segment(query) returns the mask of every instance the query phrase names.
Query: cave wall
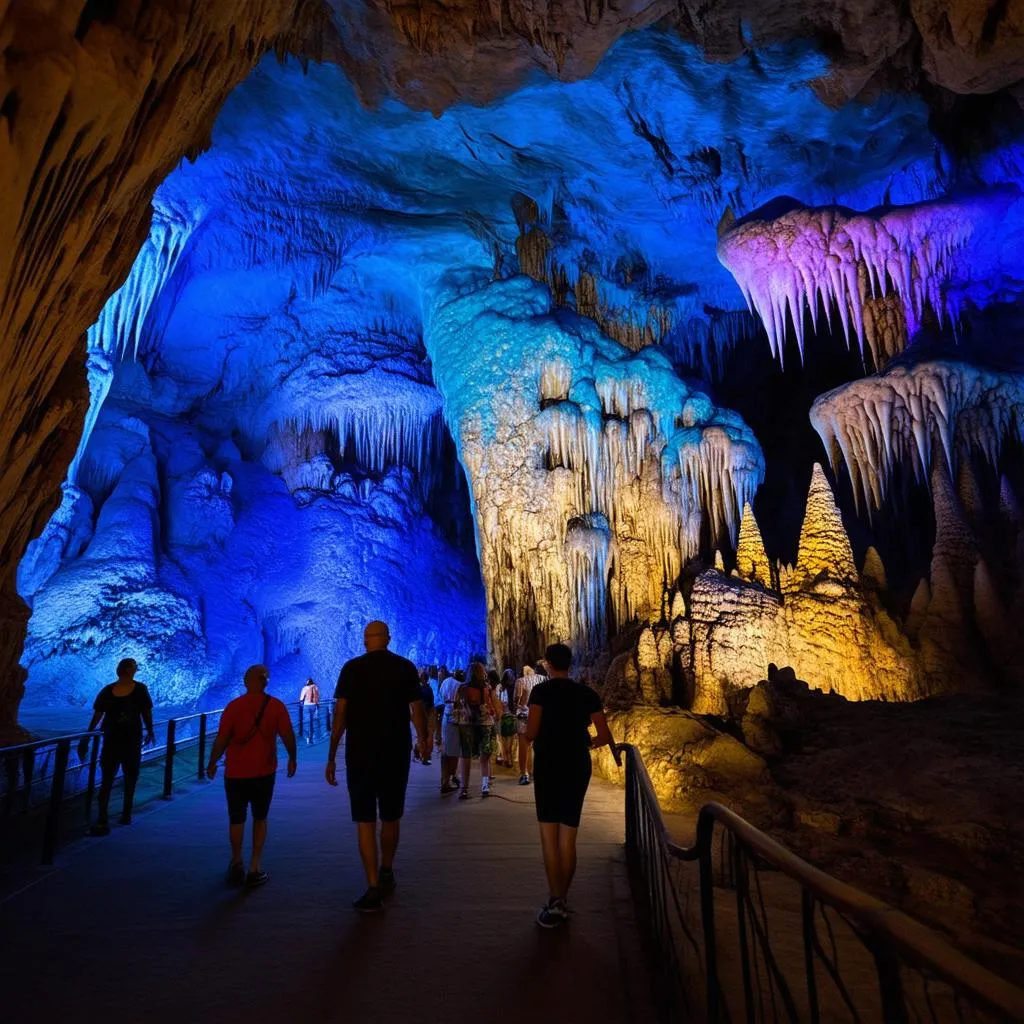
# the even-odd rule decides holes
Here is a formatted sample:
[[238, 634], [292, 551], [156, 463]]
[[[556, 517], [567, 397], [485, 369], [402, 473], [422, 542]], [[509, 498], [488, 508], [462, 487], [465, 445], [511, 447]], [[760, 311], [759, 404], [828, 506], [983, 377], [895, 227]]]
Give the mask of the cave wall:
[[0, 421], [0, 731], [12, 731], [25, 676], [18, 663], [28, 611], [15, 593], [15, 569], [28, 541], [40, 532], [59, 498], [59, 484], [76, 447], [87, 400], [82, 336], [125, 275], [146, 235], [153, 191], [183, 155], [201, 150], [223, 99], [268, 49], [316, 48], [323, 12], [320, 3], [255, 0], [243, 10], [185, 0], [106, 5], [64, 0], [41, 9], [33, 4], [4, 4], [0, 12], [2, 121], [0, 136], [0, 188], [4, 210], [0, 232], [0, 400], [6, 413]]

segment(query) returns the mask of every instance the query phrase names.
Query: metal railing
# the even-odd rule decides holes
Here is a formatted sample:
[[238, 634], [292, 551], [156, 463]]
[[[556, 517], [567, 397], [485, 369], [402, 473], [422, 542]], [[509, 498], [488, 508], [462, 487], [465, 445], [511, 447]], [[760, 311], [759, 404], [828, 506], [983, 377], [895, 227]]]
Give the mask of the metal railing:
[[[81, 732], [0, 748], [4, 770], [0, 776], [0, 825], [21, 853], [26, 846], [38, 849], [42, 865], [52, 864], [61, 841], [88, 828], [96, 794], [101, 732]], [[154, 722], [154, 734], [161, 740], [143, 750], [135, 807], [155, 798], [172, 799], [176, 786], [204, 781], [207, 758], [223, 708]], [[288, 704], [298, 740], [318, 742], [330, 736], [332, 707], [326, 704], [315, 708], [296, 703]]]
[[1024, 1021], [1024, 992], [958, 952], [936, 933], [890, 906], [810, 865], [724, 806], [710, 802], [699, 813], [694, 845], [685, 848], [670, 837], [651, 781], [639, 752], [631, 745], [620, 746], [626, 757], [626, 844], [632, 884], [654, 972], [656, 1002], [660, 1021], [859, 1021], [898, 1024], [913, 1021]]

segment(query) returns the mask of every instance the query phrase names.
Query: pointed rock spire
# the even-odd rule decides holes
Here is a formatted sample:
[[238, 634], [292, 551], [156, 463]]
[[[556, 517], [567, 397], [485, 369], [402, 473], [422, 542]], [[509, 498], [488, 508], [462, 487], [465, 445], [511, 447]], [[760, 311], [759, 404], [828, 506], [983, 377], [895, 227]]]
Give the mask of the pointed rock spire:
[[813, 470], [800, 537], [793, 582], [800, 585], [811, 584], [822, 578], [841, 581], [855, 582], [859, 579], [850, 543], [830, 485], [821, 465], [816, 463]]
[[714, 568], [719, 572], [724, 573], [725, 569], [723, 557], [720, 550], [716, 549], [714, 556]]
[[913, 595], [904, 628], [908, 636], [915, 639], [920, 630], [931, 602], [931, 590], [927, 579], [922, 578], [919, 583]]
[[1024, 526], [1024, 515], [1016, 495], [1007, 477], [1003, 475], [1000, 481], [1000, 515], [1005, 524], [1016, 527]]
[[771, 569], [760, 531], [749, 501], [743, 507], [736, 554], [736, 571], [741, 579], [759, 584], [767, 588], [771, 588]]
[[959, 468], [957, 486], [958, 495], [963, 509], [971, 523], [977, 525], [983, 513], [983, 499], [978, 481], [969, 458], [964, 458]]
[[867, 550], [861, 574], [864, 580], [869, 582], [879, 589], [884, 590], [887, 586], [887, 580], [884, 565], [877, 550], [874, 546], [870, 546]]
[[1008, 632], [1004, 608], [998, 591], [998, 587], [991, 571], [984, 559], [980, 559], [975, 567], [974, 580], [974, 601], [975, 617], [982, 634], [991, 646], [1000, 644], [1005, 641]]
[[973, 588], [974, 569], [979, 557], [977, 541], [973, 532], [967, 522], [944, 460], [936, 459], [933, 465], [931, 475], [932, 496], [936, 527], [936, 532], [932, 555], [932, 590], [936, 589], [935, 565], [941, 561], [965, 601], [969, 603]]

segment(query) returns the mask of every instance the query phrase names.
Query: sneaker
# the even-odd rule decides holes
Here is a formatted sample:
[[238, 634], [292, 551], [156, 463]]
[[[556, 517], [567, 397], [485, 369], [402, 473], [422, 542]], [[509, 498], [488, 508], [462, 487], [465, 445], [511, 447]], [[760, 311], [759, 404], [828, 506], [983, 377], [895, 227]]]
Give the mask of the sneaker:
[[269, 879], [268, 872], [262, 871], [249, 871], [245, 878], [245, 887], [251, 889], [260, 887], [265, 884]]
[[481, 788], [481, 797], [485, 798], [489, 797], [490, 793], [490, 782], [489, 778], [482, 779]]
[[432, 764], [432, 760], [429, 757], [421, 763], [425, 766], [429, 766]]
[[363, 896], [353, 902], [352, 905], [355, 910], [361, 913], [375, 913], [380, 912], [383, 908], [383, 901], [379, 887], [369, 887]]
[[529, 785], [530, 781], [529, 773], [525, 773], [520, 776], [519, 783], [520, 786], [524, 786]]
[[232, 861], [229, 864], [226, 874], [226, 882], [230, 885], [235, 886], [242, 885], [246, 880], [246, 872], [242, 863]]
[[393, 869], [382, 867], [379, 872], [379, 888], [384, 896], [391, 894], [396, 889], [397, 883]]
[[124, 826], [131, 825], [132, 821], [132, 817], [131, 813], [122, 813], [120, 820], [120, 824]]
[[457, 776], [453, 775], [449, 779], [449, 785], [453, 788], [458, 789], [460, 785], [460, 780]]
[[469, 795], [468, 790], [463, 789], [460, 793], [458, 798], [460, 801], [469, 799]]
[[551, 900], [548, 904], [539, 911], [536, 920], [538, 925], [546, 929], [552, 929], [560, 927], [565, 924], [568, 918], [565, 910], [563, 901], [559, 900]]

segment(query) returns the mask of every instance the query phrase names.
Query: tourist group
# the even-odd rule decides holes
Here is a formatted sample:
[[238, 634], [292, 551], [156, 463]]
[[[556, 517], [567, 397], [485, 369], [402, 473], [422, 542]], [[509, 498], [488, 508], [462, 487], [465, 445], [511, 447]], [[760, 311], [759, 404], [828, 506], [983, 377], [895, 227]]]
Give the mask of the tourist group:
[[[567, 898], [576, 867], [576, 835], [591, 774], [591, 748], [609, 745], [618, 763], [620, 754], [609, 730], [599, 695], [589, 686], [570, 677], [572, 654], [568, 646], [553, 643], [537, 666], [498, 673], [475, 660], [467, 671], [433, 667], [421, 669], [390, 650], [390, 630], [384, 622], [374, 621], [364, 629], [365, 653], [346, 662], [338, 678], [325, 776], [330, 786], [338, 786], [336, 756], [344, 738], [345, 778], [368, 888], [352, 905], [362, 913], [380, 912], [396, 887], [394, 865], [412, 760], [429, 766], [436, 752], [440, 763], [440, 793], [469, 801], [472, 763], [480, 760], [480, 798], [491, 794], [491, 762], [518, 767], [520, 786], [533, 785], [548, 895], [536, 919], [543, 928], [558, 928], [570, 919]], [[271, 673], [264, 665], [253, 665], [244, 673], [245, 692], [223, 710], [206, 771], [212, 780], [223, 756], [231, 855], [227, 873], [228, 883], [256, 888], [269, 880], [261, 862], [277, 771], [278, 739], [286, 749], [288, 778], [298, 768], [296, 739], [287, 705], [267, 692]], [[94, 835], [109, 834], [108, 809], [118, 768], [125, 778], [122, 824], [130, 824], [143, 744], [153, 742], [152, 701], [146, 686], [136, 679], [137, 662], [127, 658], [118, 664], [116, 681], [103, 688], [96, 699], [90, 729], [102, 728], [101, 783]], [[309, 679], [301, 691], [302, 714], [310, 716], [311, 730], [319, 711], [320, 689]], [[250, 809], [253, 821], [251, 854], [247, 866], [243, 858], [244, 827]]]

